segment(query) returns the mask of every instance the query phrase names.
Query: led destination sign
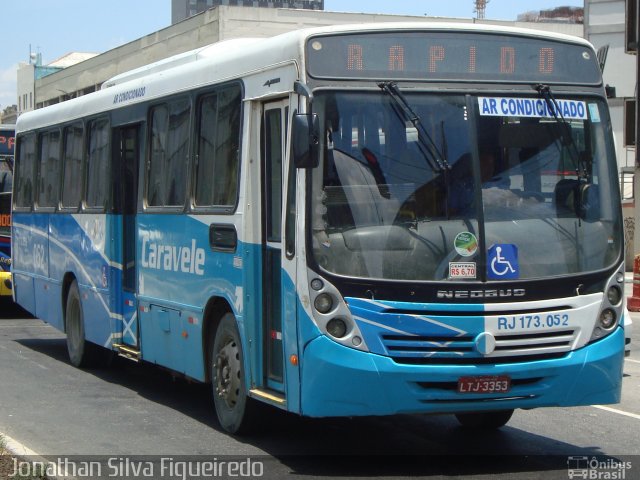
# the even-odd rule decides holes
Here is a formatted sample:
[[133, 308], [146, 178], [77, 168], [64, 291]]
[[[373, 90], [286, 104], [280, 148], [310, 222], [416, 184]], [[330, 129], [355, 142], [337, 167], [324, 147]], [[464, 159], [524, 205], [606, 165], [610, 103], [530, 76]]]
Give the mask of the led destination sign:
[[4, 130], [0, 130], [0, 155], [2, 156], [9, 155], [13, 156], [15, 147], [15, 137], [14, 130], [6, 130], [2, 129]]
[[308, 71], [311, 76], [317, 78], [372, 79], [391, 79], [486, 81], [569, 83], [596, 85], [601, 83], [600, 71], [593, 51], [585, 46], [542, 39], [480, 33], [460, 32], [434, 32], [410, 32], [376, 33], [312, 37], [307, 44]]

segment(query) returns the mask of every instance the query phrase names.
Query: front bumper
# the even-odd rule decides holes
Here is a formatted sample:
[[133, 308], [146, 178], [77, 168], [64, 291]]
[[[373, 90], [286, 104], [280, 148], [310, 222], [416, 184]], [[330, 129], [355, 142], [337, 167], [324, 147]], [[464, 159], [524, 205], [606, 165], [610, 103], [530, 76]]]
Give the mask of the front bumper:
[[[597, 342], [571, 352], [559, 359], [530, 361], [520, 363], [461, 365], [401, 365], [384, 356], [363, 352], [337, 344], [325, 336], [317, 337], [306, 346], [301, 364], [301, 414], [314, 417], [336, 416], [387, 415], [403, 413], [451, 413], [455, 412], [617, 403], [620, 399], [624, 349], [624, 331], [619, 327], [614, 333]], [[460, 376], [509, 375], [512, 380], [512, 389], [506, 394], [460, 394], [455, 390]]]

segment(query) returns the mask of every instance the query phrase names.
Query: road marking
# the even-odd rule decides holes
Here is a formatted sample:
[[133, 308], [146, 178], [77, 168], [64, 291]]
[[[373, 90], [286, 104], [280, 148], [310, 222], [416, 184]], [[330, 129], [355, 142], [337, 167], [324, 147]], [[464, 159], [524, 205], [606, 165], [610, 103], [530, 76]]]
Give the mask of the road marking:
[[24, 354], [22, 350], [7, 349], [5, 346], [1, 345], [0, 344], [0, 348], [12, 354], [13, 354], [23, 360], [26, 360], [34, 364], [40, 368], [44, 370], [49, 370], [49, 368]]
[[640, 361], [639, 360], [635, 360], [627, 358], [626, 357], [625, 361], [632, 362], [632, 363], [636, 363], [640, 364]]
[[[0, 433], [0, 436], [4, 441], [6, 449], [12, 454], [20, 458], [29, 457], [29, 462], [37, 462], [46, 465], [50, 462], [41, 455], [32, 450], [25, 445], [19, 442], [6, 434]], [[75, 477], [70, 476], [64, 467], [59, 471], [54, 472], [59, 474], [59, 476], [55, 476], [47, 475], [47, 478], [55, 479], [60, 478], [67, 480], [73, 480]]]
[[6, 448], [11, 452], [19, 456], [34, 456], [39, 457], [41, 456], [21, 443], [5, 434], [0, 433], [0, 437], [2, 437], [5, 441]]
[[0, 328], [51, 328], [50, 325], [33, 324], [29, 324], [25, 323], [26, 324], [5, 325], [0, 325]]
[[626, 416], [640, 420], [640, 415], [616, 409], [613, 408], [600, 405], [592, 405], [592, 407], [596, 408], [610, 412]]

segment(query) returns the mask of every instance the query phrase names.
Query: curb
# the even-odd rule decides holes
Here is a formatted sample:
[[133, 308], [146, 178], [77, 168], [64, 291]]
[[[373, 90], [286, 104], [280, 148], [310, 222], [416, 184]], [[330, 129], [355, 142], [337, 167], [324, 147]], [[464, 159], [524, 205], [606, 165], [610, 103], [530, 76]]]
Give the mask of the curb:
[[[46, 458], [32, 450], [25, 445], [21, 443], [9, 436], [3, 433], [0, 433], [0, 438], [4, 439], [5, 446], [5, 450], [11, 455], [25, 461], [34, 462], [40, 462], [47, 465], [49, 462]], [[74, 480], [76, 477], [66, 476], [58, 476], [48, 475], [45, 477], [49, 480]]]
[[40, 458], [44, 458], [43, 457], [11, 437], [5, 434], [0, 433], [0, 437], [4, 439], [6, 448], [10, 453], [16, 456], [20, 457], [31, 456]]

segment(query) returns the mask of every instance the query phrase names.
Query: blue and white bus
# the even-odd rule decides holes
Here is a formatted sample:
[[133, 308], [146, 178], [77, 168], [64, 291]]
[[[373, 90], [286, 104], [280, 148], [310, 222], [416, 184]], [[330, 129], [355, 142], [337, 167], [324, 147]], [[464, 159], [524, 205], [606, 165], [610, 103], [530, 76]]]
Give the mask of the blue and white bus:
[[12, 288], [10, 268], [11, 268], [11, 198], [13, 175], [14, 149], [15, 139], [15, 126], [8, 124], [0, 124], [0, 299], [5, 298], [10, 298], [12, 294]]
[[215, 408], [222, 427], [234, 433], [250, 428], [259, 401], [310, 417], [436, 413], [454, 413], [463, 425], [494, 428], [506, 424], [515, 409], [616, 403], [620, 398], [624, 345], [623, 316], [623, 234], [616, 162], [610, 119], [601, 74], [593, 47], [582, 39], [530, 30], [426, 23], [343, 26], [301, 30], [268, 39], [228, 40], [113, 77], [97, 92], [20, 116], [17, 125], [17, 149], [13, 207], [14, 293], [19, 304], [66, 334], [71, 363], [84, 367], [104, 350], [156, 364], [212, 386]]

